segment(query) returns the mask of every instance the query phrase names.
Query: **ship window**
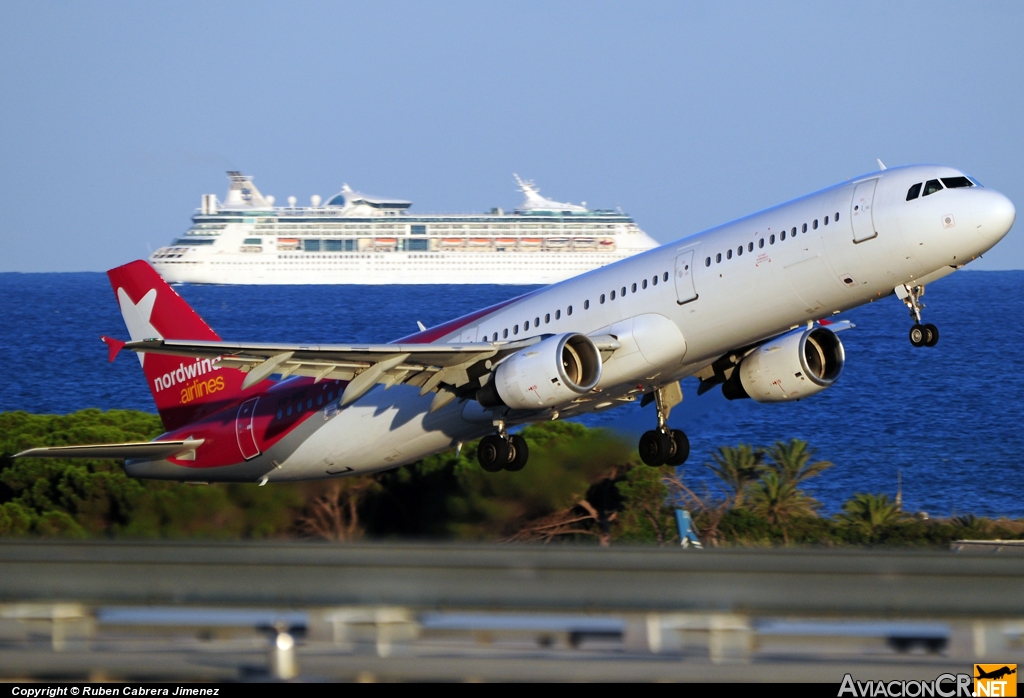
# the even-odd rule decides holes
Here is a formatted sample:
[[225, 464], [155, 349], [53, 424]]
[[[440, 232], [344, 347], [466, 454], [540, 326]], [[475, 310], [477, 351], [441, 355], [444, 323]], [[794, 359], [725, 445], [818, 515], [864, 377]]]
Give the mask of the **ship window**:
[[303, 251], [308, 252], [320, 252], [320, 239], [304, 239], [303, 242]]
[[245, 245], [261, 245], [263, 241], [259, 238], [247, 238], [243, 241]]
[[974, 186], [967, 177], [960, 176], [958, 177], [942, 178], [942, 182], [946, 188], [961, 188]]
[[426, 225], [417, 225], [413, 224], [415, 225], [411, 225], [410, 232], [413, 235], [423, 235], [427, 234], [427, 229]]
[[614, 290], [610, 292], [610, 298], [611, 300], [615, 300], [616, 296], [616, 291]]
[[774, 234], [771, 234], [769, 238], [769, 244], [774, 244], [776, 239]]
[[815, 229], [815, 231], [818, 227], [818, 221], [819, 220], [815, 219], [812, 224], [813, 229]]
[[716, 254], [716, 263], [720, 263], [722, 261], [722, 257], [721, 253], [717, 253], [719, 254]]
[[550, 322], [550, 318], [551, 319], [550, 313], [546, 314], [545, 315], [545, 324], [551, 323]]
[[516, 335], [519, 333], [519, 326], [517, 323], [513, 328], [513, 334]]
[[733, 255], [733, 252], [731, 248], [727, 251], [726, 255], [726, 259], [731, 259]]
[[802, 226], [802, 231], [800, 232], [806, 233], [808, 228], [807, 224], [805, 222]]
[[604, 304], [606, 300], [606, 298], [605, 294], [601, 294], [599, 298], [599, 302], [602, 304]]
[[939, 191], [943, 188], [938, 180], [930, 180], [925, 184], [924, 189], [923, 196], [927, 196]]
[[669, 278], [669, 274], [666, 270], [663, 275], [663, 281], [667, 282]]
[[503, 338], [507, 338], [508, 336], [508, 330], [506, 327], [503, 331]]
[[762, 239], [759, 239], [758, 244], [759, 248], [763, 248], [765, 244], [765, 242], [764, 238], [760, 238]]
[[584, 301], [584, 306], [583, 306], [585, 310], [589, 309], [590, 305], [589, 299]]
[[705, 265], [706, 263], [706, 267], [710, 267], [711, 263], [711, 257], [707, 257], [706, 260]]
[[571, 316], [573, 311], [573, 307], [571, 305], [567, 307], [567, 315], [569, 315]]

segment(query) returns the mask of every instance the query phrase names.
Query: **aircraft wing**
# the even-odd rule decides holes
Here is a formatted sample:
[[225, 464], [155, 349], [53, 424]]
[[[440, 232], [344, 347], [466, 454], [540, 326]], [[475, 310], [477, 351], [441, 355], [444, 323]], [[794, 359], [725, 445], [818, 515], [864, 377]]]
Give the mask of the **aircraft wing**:
[[34, 448], [15, 454], [15, 458], [25, 457], [42, 458], [137, 459], [156, 459], [176, 456], [180, 458], [188, 459], [189, 453], [193, 459], [195, 450], [203, 443], [203, 439], [187, 439], [179, 441], [162, 441], [110, 444], [101, 444]]
[[242, 387], [247, 388], [274, 374], [284, 377], [295, 375], [311, 376], [317, 380], [338, 379], [350, 381], [341, 400], [343, 406], [356, 400], [379, 382], [388, 387], [402, 383], [419, 387], [422, 394], [438, 391], [432, 410], [438, 409], [466, 390], [480, 388], [480, 381], [498, 361], [526, 346], [541, 341], [542, 337], [533, 337], [516, 342], [496, 343], [492, 342], [359, 345], [300, 345], [154, 339], [128, 342], [123, 348], [139, 353], [152, 353], [200, 359], [219, 359], [218, 365], [235, 368], [248, 373]]

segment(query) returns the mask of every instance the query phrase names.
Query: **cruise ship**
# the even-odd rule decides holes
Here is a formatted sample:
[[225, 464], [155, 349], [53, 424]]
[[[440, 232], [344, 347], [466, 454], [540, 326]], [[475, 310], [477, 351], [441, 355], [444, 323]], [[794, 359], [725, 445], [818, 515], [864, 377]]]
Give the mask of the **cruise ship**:
[[151, 255], [150, 263], [170, 283], [219, 284], [550, 284], [658, 246], [621, 210], [588, 210], [586, 206], [557, 202], [543, 197], [534, 183], [514, 176], [525, 199], [522, 205], [509, 213], [497, 208], [482, 214], [411, 214], [411, 202], [360, 194], [347, 186], [324, 203], [314, 194], [310, 206], [297, 206], [295, 197], [289, 197], [287, 207], [274, 206], [274, 197], [262, 195], [247, 175], [228, 171], [230, 186], [224, 202], [211, 193], [202, 196], [201, 206], [193, 215], [191, 227], [180, 237]]

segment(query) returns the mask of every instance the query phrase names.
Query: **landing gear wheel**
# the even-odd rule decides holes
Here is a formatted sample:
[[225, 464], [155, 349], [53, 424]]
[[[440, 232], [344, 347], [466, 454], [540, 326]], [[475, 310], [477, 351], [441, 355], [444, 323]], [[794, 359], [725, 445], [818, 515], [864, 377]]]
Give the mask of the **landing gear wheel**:
[[500, 436], [496, 435], [490, 435], [481, 439], [477, 452], [477, 458], [482, 468], [488, 472], [498, 472], [505, 468], [509, 462], [510, 451], [509, 442]]
[[675, 444], [674, 454], [667, 458], [666, 465], [673, 466], [679, 466], [687, 461], [690, 451], [690, 444], [688, 438], [685, 433], [679, 430], [671, 430], [670, 437]]
[[928, 334], [924, 325], [919, 324], [915, 324], [911, 329], [909, 333], [909, 337], [911, 344], [915, 347], [919, 347], [924, 346], [928, 338]]
[[518, 434], [514, 434], [509, 437], [509, 460], [504, 468], [506, 471], [515, 472], [522, 470], [525, 466], [528, 460], [529, 452], [527, 444], [524, 438]]
[[639, 451], [641, 459], [648, 466], [656, 467], [664, 465], [674, 453], [675, 444], [669, 436], [661, 431], [649, 431], [642, 434], [639, 444]]
[[927, 337], [924, 343], [926, 347], [934, 347], [938, 343], [939, 335], [938, 328], [933, 324], [924, 324], [925, 334], [926, 332]]

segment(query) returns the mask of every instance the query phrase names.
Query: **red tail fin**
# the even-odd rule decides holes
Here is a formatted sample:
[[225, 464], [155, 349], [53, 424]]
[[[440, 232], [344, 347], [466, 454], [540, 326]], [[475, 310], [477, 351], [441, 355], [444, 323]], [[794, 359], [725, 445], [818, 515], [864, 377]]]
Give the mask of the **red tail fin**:
[[[263, 386], [256, 385], [243, 392], [241, 385], [245, 374], [235, 369], [217, 367], [216, 360], [199, 360], [153, 354], [138, 354], [159, 413], [166, 429], [172, 430], [197, 420], [228, 405], [242, 401], [247, 395], [260, 392]], [[108, 275], [132, 340], [155, 338], [218, 341], [219, 337], [199, 316], [156, 272], [147, 262], [140, 260], [108, 271]]]

